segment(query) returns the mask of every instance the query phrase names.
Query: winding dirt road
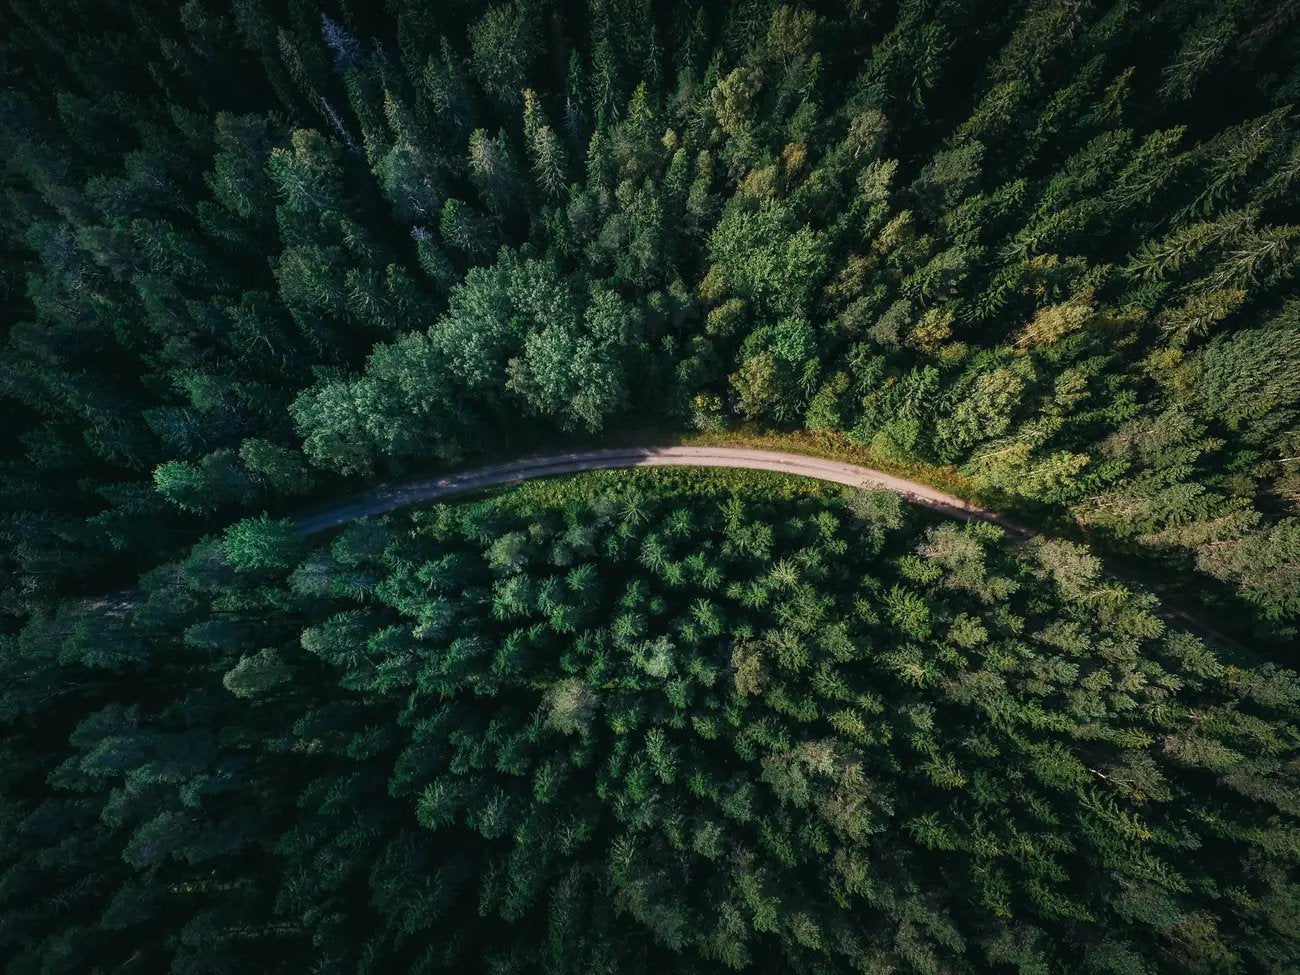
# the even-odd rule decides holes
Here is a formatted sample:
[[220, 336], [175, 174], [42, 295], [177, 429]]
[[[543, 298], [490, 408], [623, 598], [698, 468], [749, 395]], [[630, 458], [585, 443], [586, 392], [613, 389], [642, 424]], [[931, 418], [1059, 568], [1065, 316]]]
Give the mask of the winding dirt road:
[[791, 453], [746, 448], [677, 446], [656, 448], [622, 448], [571, 452], [510, 462], [400, 485], [383, 485], [299, 521], [299, 534], [309, 535], [334, 528], [360, 518], [483, 489], [538, 478], [593, 470], [660, 466], [734, 468], [780, 472], [860, 488], [887, 490], [919, 505], [967, 520], [979, 520], [996, 524], [1021, 537], [1031, 537], [1033, 533], [1002, 516], [932, 487], [862, 466]]
[[[299, 535], [317, 534], [361, 518], [493, 487], [537, 478], [596, 470], [661, 466], [731, 468], [780, 472], [854, 487], [890, 491], [913, 503], [958, 518], [996, 524], [1022, 540], [1037, 534], [1008, 518], [926, 485], [867, 467], [794, 453], [737, 447], [661, 447], [598, 449], [550, 455], [477, 468], [459, 473], [396, 485], [381, 485], [299, 520]], [[1166, 605], [1161, 615], [1222, 644], [1241, 649], [1235, 641], [1189, 613]], [[1106, 571], [1106, 577], [1123, 579], [1111, 571]]]

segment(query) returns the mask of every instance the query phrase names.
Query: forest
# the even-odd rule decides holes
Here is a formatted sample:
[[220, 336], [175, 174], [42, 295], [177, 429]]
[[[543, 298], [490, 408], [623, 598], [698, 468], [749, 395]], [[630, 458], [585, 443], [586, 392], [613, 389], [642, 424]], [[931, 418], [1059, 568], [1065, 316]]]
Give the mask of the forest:
[[[418, 972], [1294, 972], [1300, 850], [1300, 679], [1272, 665], [1240, 667], [1157, 618], [1153, 597], [1106, 580], [1085, 548], [1053, 539], [1005, 551], [997, 529], [920, 516], [894, 495], [804, 486], [784, 476], [608, 474], [526, 486], [497, 496], [361, 521], [324, 542], [301, 539], [288, 521], [249, 517], [146, 576], [134, 606], [72, 607], [31, 623], [7, 651], [0, 716], [30, 727], [5, 771], [15, 786], [45, 774], [51, 792], [4, 846], [1, 937], [17, 945], [9, 971], [299, 971]], [[82, 712], [46, 706], [61, 695], [79, 699]], [[23, 896], [37, 877], [45, 897]]]
[[[1300, 967], [1300, 250], [1300, 6], [1288, 0], [183, 0], [0, 0], [0, 968], [7, 973], [437, 972], [1277, 973]], [[301, 536], [297, 517], [370, 486], [573, 445], [783, 436], [932, 479], [1043, 531], [1029, 543], [920, 511], [895, 497], [750, 474], [601, 474], [524, 485]], [[1222, 647], [1178, 623], [1175, 604], [1232, 634]]]

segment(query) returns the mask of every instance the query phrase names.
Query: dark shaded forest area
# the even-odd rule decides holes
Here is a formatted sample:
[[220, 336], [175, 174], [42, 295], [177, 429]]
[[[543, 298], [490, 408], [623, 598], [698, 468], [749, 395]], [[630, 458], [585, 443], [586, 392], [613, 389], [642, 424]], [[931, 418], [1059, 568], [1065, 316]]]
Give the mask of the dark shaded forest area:
[[[1246, 973], [1300, 971], [1300, 686], [1292, 670], [1300, 627], [1300, 5], [1284, 0], [949, 0], [675, 3], [664, 0], [112, 0], [1, 0], [0, 128], [0, 953], [6, 972], [489, 972]], [[1064, 539], [1011, 547], [988, 527], [958, 527], [883, 498], [753, 477], [613, 475], [539, 486], [356, 524], [323, 543], [299, 539], [291, 517], [325, 496], [384, 479], [645, 429], [723, 433], [736, 428], [839, 435], [876, 463], [941, 468], [991, 507], [1050, 527], [1166, 583], [1246, 644], [1231, 654], [1167, 625], [1154, 595], [1107, 577], [1089, 548]]]

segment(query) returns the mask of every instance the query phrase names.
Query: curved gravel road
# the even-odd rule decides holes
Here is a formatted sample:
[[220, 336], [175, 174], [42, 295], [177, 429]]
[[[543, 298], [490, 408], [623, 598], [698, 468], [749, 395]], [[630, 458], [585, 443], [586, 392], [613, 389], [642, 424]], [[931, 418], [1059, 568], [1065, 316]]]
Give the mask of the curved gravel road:
[[358, 518], [497, 486], [536, 478], [603, 469], [662, 466], [733, 468], [774, 471], [861, 488], [887, 490], [916, 504], [967, 520], [981, 520], [996, 524], [1023, 538], [1034, 534], [1002, 516], [926, 485], [862, 466], [791, 453], [750, 448], [677, 446], [656, 448], [621, 448], [580, 451], [509, 462], [400, 485], [383, 485], [300, 520], [299, 533], [306, 536], [343, 525]]
[[[310, 535], [335, 528], [357, 519], [488, 488], [538, 478], [595, 470], [662, 466], [732, 468], [773, 471], [861, 488], [887, 490], [915, 504], [966, 520], [978, 520], [997, 525], [1023, 540], [1038, 534], [1008, 518], [927, 485], [858, 465], [787, 452], [737, 447], [675, 446], [671, 447], [621, 448], [575, 451], [491, 465], [449, 475], [395, 485], [381, 485], [299, 520], [299, 535]], [[1166, 606], [1161, 614], [1222, 644], [1241, 650], [1235, 641], [1185, 611]], [[1107, 578], [1123, 579], [1115, 573], [1105, 571]]]

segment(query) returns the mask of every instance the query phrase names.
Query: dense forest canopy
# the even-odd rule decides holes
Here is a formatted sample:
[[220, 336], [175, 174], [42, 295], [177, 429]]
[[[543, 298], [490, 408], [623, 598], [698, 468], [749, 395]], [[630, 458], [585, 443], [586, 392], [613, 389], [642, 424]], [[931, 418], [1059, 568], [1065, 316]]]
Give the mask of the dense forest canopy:
[[1067, 518], [1113, 550], [1156, 561], [1274, 641], [1294, 639], [1300, 606], [1300, 307], [1292, 296], [1298, 255], [1300, 15], [1288, 0], [1064, 0], [678, 4], [648, 0], [471, 2], [7, 0], [0, 124], [3, 152], [3, 324], [5, 608], [19, 617], [68, 587], [93, 592], [106, 572], [146, 568], [244, 511], [275, 508], [344, 474], [368, 475], [469, 459], [487, 447], [523, 449], [542, 436], [581, 437], [634, 424], [713, 428], [741, 418], [785, 428], [843, 431], [882, 459], [956, 466], [985, 497]]
[[[785, 476], [605, 474], [358, 523], [315, 545], [274, 519], [247, 519], [147, 577], [133, 607], [75, 608], [33, 622], [8, 649], [1, 714], [39, 728], [4, 767], [10, 787], [46, 774], [52, 794], [12, 827], [0, 861], [0, 938], [12, 952], [9, 971], [716, 972], [1293, 972], [1298, 964], [1300, 680], [1285, 670], [1231, 665], [1193, 637], [1164, 627], [1151, 597], [1108, 581], [1084, 548], [1054, 540], [1003, 550], [999, 529], [922, 517], [895, 496], [799, 486]], [[81, 713], [46, 707], [58, 695], [78, 701]]]
[[[673, 2], [666, 0], [0, 0], [0, 958], [7, 973], [312, 971], [1054, 973], [1293, 973], [1300, 969], [1300, 684], [1292, 670], [1300, 625], [1300, 5], [1287, 0], [900, 0]], [[315, 503], [387, 479], [638, 432], [731, 436], [810, 433], [879, 465], [937, 472], [992, 508], [1050, 527], [1055, 538], [1024, 545], [905, 508], [898, 500], [754, 477], [608, 474], [359, 522], [332, 538], [303, 540], [293, 519]], [[1213, 648], [1173, 626], [1155, 595], [1106, 573], [1094, 552], [1173, 588], [1242, 643]]]

